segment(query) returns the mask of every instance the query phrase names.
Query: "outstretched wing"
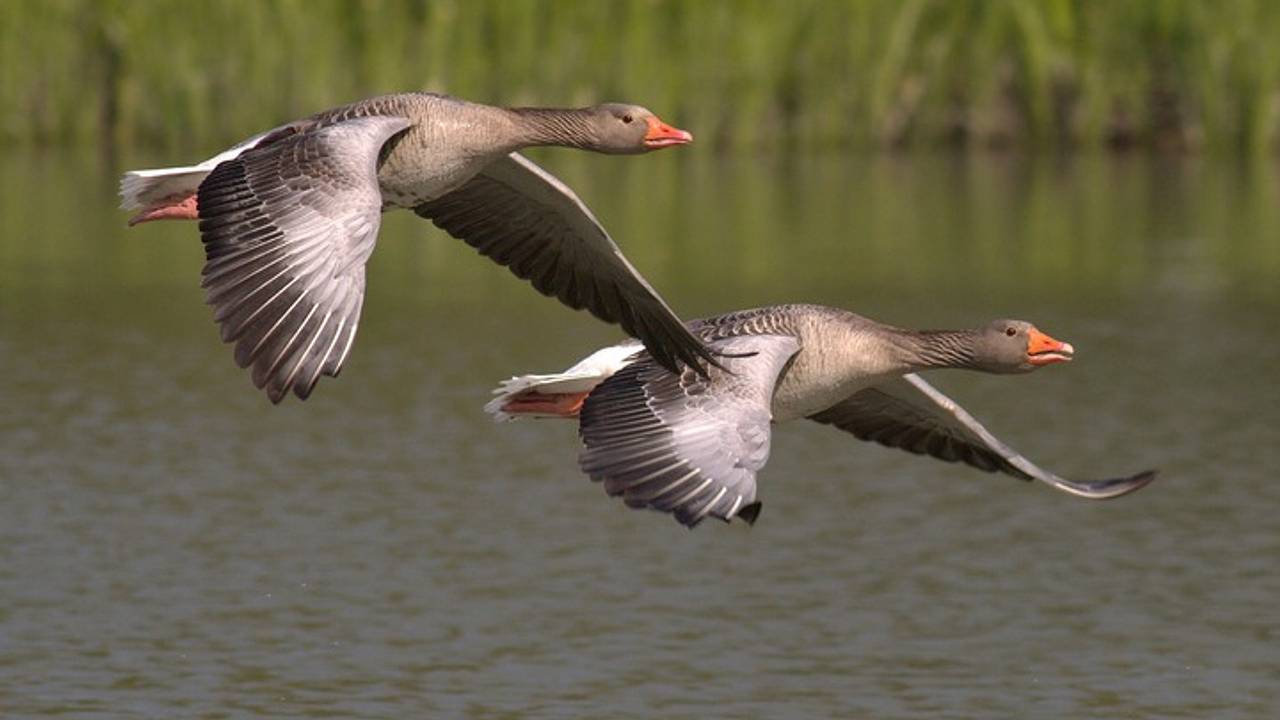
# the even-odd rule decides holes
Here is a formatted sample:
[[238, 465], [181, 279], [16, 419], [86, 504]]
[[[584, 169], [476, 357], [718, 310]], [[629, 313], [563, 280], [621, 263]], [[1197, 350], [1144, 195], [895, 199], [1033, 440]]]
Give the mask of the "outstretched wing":
[[291, 135], [252, 149], [217, 166], [198, 188], [200, 229], [207, 256], [202, 283], [225, 342], [234, 342], [236, 362], [242, 367], [252, 366], [252, 382], [278, 404], [290, 390], [305, 400], [321, 374], [337, 376], [354, 340], [364, 293], [364, 265], [372, 251], [380, 224], [382, 200], [376, 177], [378, 152], [388, 139], [411, 125], [407, 118], [366, 116]]
[[998, 439], [959, 405], [917, 375], [909, 374], [860, 391], [838, 404], [810, 417], [818, 422], [833, 425], [862, 439], [951, 462], [961, 462], [986, 471], [1001, 472], [1026, 480], [1039, 480], [1067, 493], [1090, 499], [1110, 499], [1138, 490], [1155, 478], [1155, 471], [1148, 471], [1125, 477], [1093, 481], [1069, 481], [1037, 466]]
[[621, 495], [628, 506], [673, 513], [679, 522], [691, 528], [709, 516], [727, 521], [736, 516], [753, 523], [761, 507], [756, 500], [756, 472], [767, 462], [770, 449], [771, 400], [776, 381], [801, 345], [791, 336], [761, 335], [718, 340], [713, 347], [725, 354], [724, 369], [714, 368], [705, 378], [688, 369], [678, 374], [668, 372], [647, 355], [613, 375], [588, 396], [580, 413], [580, 434], [585, 447], [580, 457], [580, 466], [594, 481], [602, 481], [609, 496]]
[[415, 212], [530, 282], [540, 293], [555, 297], [574, 309], [586, 309], [603, 321], [620, 324], [626, 332], [641, 340], [660, 366], [676, 372], [682, 364], [703, 373], [703, 363], [718, 364], [703, 342], [689, 331], [674, 312], [622, 254], [621, 250], [575, 193], [560, 180], [521, 155], [514, 153], [491, 164], [460, 188], [416, 207]]

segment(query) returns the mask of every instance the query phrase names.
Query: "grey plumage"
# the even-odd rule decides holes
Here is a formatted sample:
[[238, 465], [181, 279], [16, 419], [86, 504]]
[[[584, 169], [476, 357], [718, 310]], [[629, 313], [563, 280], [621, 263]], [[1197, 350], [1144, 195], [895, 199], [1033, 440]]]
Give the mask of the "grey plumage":
[[894, 377], [857, 392], [827, 409], [809, 416], [812, 420], [839, 428], [861, 439], [950, 462], [961, 462], [985, 471], [1002, 471], [1028, 481], [1032, 478], [1011, 465], [965, 426], [955, 422], [954, 418], [935, 405], [922, 403], [919, 394], [907, 380]]
[[221, 164], [203, 181], [199, 195], [200, 228], [207, 255], [202, 284], [226, 342], [235, 342], [235, 358], [240, 367], [252, 366], [255, 386], [265, 389], [273, 402], [278, 402], [291, 390], [306, 399], [321, 374], [337, 375], [355, 337], [364, 291], [364, 266], [373, 248], [381, 218], [381, 197], [376, 184], [376, 158], [385, 140], [410, 126], [406, 118], [372, 117], [351, 120], [284, 138]]
[[269, 130], [198, 166], [127, 172], [120, 185], [125, 207], [145, 210], [132, 222], [144, 222], [187, 194], [195, 194], [207, 256], [204, 281], [225, 341], [235, 341], [237, 363], [253, 367], [253, 380], [277, 403], [291, 391], [307, 398], [320, 374], [336, 375], [354, 339], [364, 288], [364, 265], [376, 241], [381, 210], [409, 208], [502, 264], [543, 293], [621, 327], [646, 344], [659, 364], [673, 371], [691, 367], [700, 373], [718, 361], [629, 262], [582, 201], [561, 181], [513, 151], [525, 146], [548, 144], [579, 147], [606, 153], [635, 153], [688, 141], [690, 135], [664, 125], [643, 108], [611, 104], [579, 109], [503, 109], [423, 92], [372, 97]]
[[961, 462], [982, 470], [1003, 473], [1029, 481], [1038, 480], [1070, 494], [1089, 499], [1111, 499], [1140, 489], [1155, 478], [1155, 471], [1144, 471], [1130, 476], [1088, 481], [1073, 481], [1065, 479], [1036, 465], [999, 439], [955, 402], [916, 374], [911, 373], [857, 393], [811, 419], [843, 429], [862, 439], [951, 462]]
[[[929, 433], [930, 442], [923, 446], [928, 454], [946, 461], [946, 456], [936, 454], [937, 432], [945, 433], [949, 441], [956, 436], [970, 436], [963, 442], [970, 450], [959, 457], [960, 461], [980, 469], [996, 471], [1027, 480], [1037, 480], [1063, 492], [1090, 500], [1110, 500], [1141, 489], [1156, 478], [1156, 470], [1147, 470], [1123, 477], [1098, 480], [1068, 480], [1038, 466], [1003, 442], [955, 401], [914, 373], [902, 375], [901, 382], [915, 389], [929, 401], [918, 405], [943, 416], [943, 423], [938, 431]], [[995, 468], [986, 468], [987, 454], [998, 462]], [[887, 382], [878, 387], [893, 392], [896, 382]], [[912, 452], [920, 452], [919, 446], [901, 447]]]
[[579, 465], [594, 480], [601, 481], [609, 495], [621, 495], [629, 507], [646, 507], [674, 514], [678, 521], [692, 528], [708, 516], [728, 521], [749, 505], [757, 510], [755, 475], [768, 459], [770, 448], [770, 396], [774, 379], [799, 348], [796, 338], [786, 336], [762, 335], [716, 340], [716, 348], [729, 356], [751, 355], [747, 357], [727, 357], [724, 369], [713, 369], [706, 378], [687, 370], [678, 375], [667, 372], [647, 356], [619, 371], [591, 392], [581, 410], [580, 433], [585, 447]]
[[625, 332], [644, 341], [659, 365], [669, 369], [683, 365], [696, 367], [713, 358], [626, 258], [592, 213], [568, 186], [517, 152], [494, 162], [461, 187], [444, 196], [418, 205], [414, 211], [532, 284], [535, 289], [575, 309], [586, 309], [601, 320], [621, 325]]
[[[632, 507], [645, 507], [673, 514], [677, 521], [691, 527], [708, 517], [754, 521], [761, 509], [756, 496], [756, 475], [769, 458], [771, 423], [804, 417], [845, 430], [860, 439], [1026, 480], [1039, 480], [1063, 492], [1090, 499], [1110, 499], [1138, 490], [1155, 478], [1155, 471], [1094, 481], [1068, 481], [1032, 463], [998, 439], [975, 418], [911, 370], [958, 367], [994, 372], [1028, 372], [1033, 326], [1019, 321], [998, 321], [975, 331], [912, 331], [895, 328], [846, 311], [811, 305], [784, 305], [730, 313], [689, 323], [689, 328], [726, 357], [723, 367], [702, 378], [690, 372], [668, 374], [643, 352], [619, 370], [602, 370], [601, 383], [588, 394], [579, 414], [582, 470]], [[521, 382], [522, 391], [537, 390], [538, 382]], [[1073, 352], [1067, 344], [1057, 343], [1063, 353]], [[555, 383], [555, 376], [536, 376]]]

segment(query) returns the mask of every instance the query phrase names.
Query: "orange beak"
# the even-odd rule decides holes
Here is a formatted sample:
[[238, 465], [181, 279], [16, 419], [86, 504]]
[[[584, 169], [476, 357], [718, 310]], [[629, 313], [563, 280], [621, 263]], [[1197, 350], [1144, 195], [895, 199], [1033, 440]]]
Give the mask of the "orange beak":
[[1061, 362], [1071, 361], [1075, 349], [1071, 344], [1059, 341], [1051, 337], [1035, 328], [1031, 328], [1028, 335], [1027, 362], [1035, 367]]
[[656, 149], [693, 142], [693, 135], [687, 131], [670, 126], [653, 116], [649, 116], [647, 120], [648, 129], [643, 139], [646, 148]]

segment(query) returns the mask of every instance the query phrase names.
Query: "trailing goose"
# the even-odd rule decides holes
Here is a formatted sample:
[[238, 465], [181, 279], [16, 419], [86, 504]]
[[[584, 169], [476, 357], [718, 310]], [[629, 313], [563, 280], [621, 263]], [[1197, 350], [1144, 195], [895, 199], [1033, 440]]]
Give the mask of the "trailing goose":
[[502, 383], [485, 409], [499, 420], [533, 417], [577, 418], [583, 446], [579, 466], [611, 496], [621, 496], [628, 506], [672, 513], [677, 521], [691, 528], [708, 517], [754, 523], [760, 511], [755, 477], [770, 455], [771, 424], [806, 418], [844, 430], [860, 439], [1027, 480], [1039, 480], [1061, 491], [1089, 499], [1109, 499], [1135, 491], [1155, 479], [1155, 470], [1101, 481], [1070, 481], [1038, 467], [998, 439], [966, 411], [918, 375], [919, 371], [952, 367], [992, 373], [1023, 373], [1073, 358], [1072, 345], [1055, 340], [1023, 320], [998, 320], [973, 330], [917, 331], [893, 327], [844, 310], [812, 305], [783, 305], [736, 312], [689, 323], [691, 330], [723, 355], [723, 365], [704, 377], [687, 370], [672, 374], [658, 364], [637, 342], [626, 342], [597, 352], [560, 374], [518, 376]]
[[612, 103], [577, 109], [501, 108], [423, 92], [375, 97], [333, 109], [261, 133], [195, 166], [131, 171], [121, 181], [122, 208], [138, 211], [130, 225], [162, 219], [197, 220], [207, 256], [202, 283], [225, 342], [234, 342], [236, 363], [252, 369], [253, 382], [278, 404], [291, 390], [300, 398], [308, 397], [321, 374], [337, 376], [354, 340], [364, 293], [364, 266], [374, 247], [382, 211], [409, 208], [573, 309], [584, 309], [640, 339], [658, 364], [673, 371], [689, 366], [702, 375], [713, 357], [624, 256], [588, 208], [564, 183], [517, 152], [530, 146], [564, 146], [611, 154], [636, 154], [691, 142], [692, 136], [663, 122], [643, 107]]

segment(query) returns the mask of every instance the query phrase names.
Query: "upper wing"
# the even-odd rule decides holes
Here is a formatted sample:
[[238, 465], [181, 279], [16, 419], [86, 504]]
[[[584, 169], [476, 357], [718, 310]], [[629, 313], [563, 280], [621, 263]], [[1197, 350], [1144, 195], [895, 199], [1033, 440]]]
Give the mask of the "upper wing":
[[563, 182], [516, 152], [493, 163], [457, 190], [418, 206], [414, 211], [531, 283], [541, 293], [556, 297], [573, 309], [585, 309], [606, 322], [619, 323], [625, 331], [641, 340], [660, 366], [677, 372], [681, 363], [703, 373], [702, 363], [718, 364], [711, 351], [683, 323], [625, 257], [588, 208]]
[[295, 134], [251, 149], [219, 165], [198, 188], [200, 228], [207, 255], [202, 284], [226, 342], [235, 342], [236, 362], [242, 367], [251, 365], [254, 384], [266, 390], [272, 402], [278, 402], [291, 390], [305, 400], [322, 373], [336, 377], [355, 337], [364, 291], [364, 265], [374, 246], [381, 218], [381, 197], [376, 174], [377, 155], [385, 141], [411, 124], [401, 117], [368, 117], [353, 119]]
[[[755, 475], [768, 459], [770, 448], [771, 401], [776, 380], [801, 346], [790, 336], [762, 335], [717, 341], [716, 349], [725, 352], [724, 369], [712, 369], [706, 378], [688, 370], [674, 375], [645, 355], [601, 384], [587, 398], [580, 413], [580, 433], [584, 446], [579, 465], [593, 480], [603, 481], [609, 496], [621, 495], [629, 507], [646, 507], [674, 514], [679, 523], [692, 527], [709, 515], [727, 521], [736, 515], [752, 523], [758, 514]], [[741, 353], [756, 353], [748, 358], [735, 356]]]
[[1148, 471], [1127, 477], [1084, 482], [1066, 480], [1037, 466], [999, 440], [959, 405], [917, 375], [908, 374], [856, 393], [840, 403], [810, 417], [819, 422], [836, 426], [863, 439], [952, 462], [959, 461], [986, 471], [998, 471], [1027, 480], [1039, 480], [1065, 492], [1091, 499], [1110, 499], [1138, 490], [1155, 478], [1155, 471]]

